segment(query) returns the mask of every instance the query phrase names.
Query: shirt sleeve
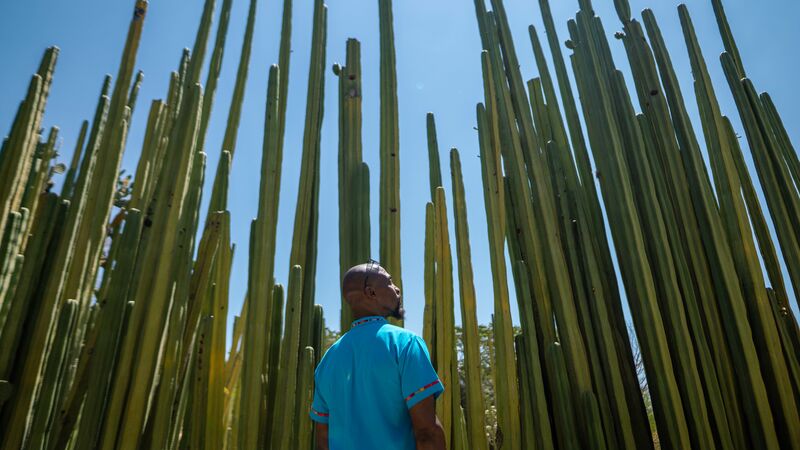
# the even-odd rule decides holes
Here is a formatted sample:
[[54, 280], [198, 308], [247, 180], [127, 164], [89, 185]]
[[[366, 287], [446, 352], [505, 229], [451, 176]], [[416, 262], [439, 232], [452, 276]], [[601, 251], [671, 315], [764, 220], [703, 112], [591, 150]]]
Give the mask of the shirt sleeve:
[[421, 337], [414, 336], [400, 354], [399, 362], [402, 391], [408, 410], [422, 400], [432, 395], [436, 398], [443, 392], [444, 388], [431, 362], [427, 348]]
[[329, 411], [327, 403], [322, 395], [315, 375], [314, 397], [309, 415], [313, 421], [325, 424], [329, 423]]

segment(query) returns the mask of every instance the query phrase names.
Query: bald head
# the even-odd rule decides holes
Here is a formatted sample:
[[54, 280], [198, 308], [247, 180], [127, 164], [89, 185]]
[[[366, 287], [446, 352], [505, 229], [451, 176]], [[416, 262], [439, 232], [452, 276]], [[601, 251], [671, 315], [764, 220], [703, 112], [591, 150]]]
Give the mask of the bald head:
[[402, 318], [404, 312], [400, 298], [400, 290], [395, 286], [389, 273], [377, 263], [364, 263], [350, 268], [344, 275], [342, 282], [342, 295], [350, 306], [355, 317], [374, 315]]

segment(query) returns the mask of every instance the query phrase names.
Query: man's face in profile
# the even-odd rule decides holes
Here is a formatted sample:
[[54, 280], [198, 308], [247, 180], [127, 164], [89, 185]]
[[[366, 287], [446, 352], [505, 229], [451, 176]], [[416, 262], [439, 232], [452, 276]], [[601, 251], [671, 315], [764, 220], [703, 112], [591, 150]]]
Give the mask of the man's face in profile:
[[367, 295], [372, 297], [373, 291], [375, 300], [390, 310], [389, 316], [399, 320], [404, 318], [405, 311], [402, 306], [402, 298], [400, 290], [393, 282], [391, 275], [382, 267], [378, 267], [377, 273], [368, 273], [368, 282]]

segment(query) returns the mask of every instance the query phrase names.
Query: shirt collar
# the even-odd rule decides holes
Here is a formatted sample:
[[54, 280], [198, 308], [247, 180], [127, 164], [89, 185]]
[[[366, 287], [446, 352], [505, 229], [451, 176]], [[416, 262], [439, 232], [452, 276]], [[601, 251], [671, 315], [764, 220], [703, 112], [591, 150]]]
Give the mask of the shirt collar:
[[361, 318], [354, 320], [351, 325], [351, 329], [355, 328], [359, 326], [364, 325], [368, 323], [377, 322], [386, 323], [387, 321], [385, 317], [379, 316], [366, 316]]

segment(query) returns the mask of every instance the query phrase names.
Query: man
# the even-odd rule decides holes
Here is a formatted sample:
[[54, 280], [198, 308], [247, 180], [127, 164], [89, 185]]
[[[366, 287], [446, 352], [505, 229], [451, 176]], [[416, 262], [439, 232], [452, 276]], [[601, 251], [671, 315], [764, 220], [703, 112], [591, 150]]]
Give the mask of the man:
[[399, 288], [393, 284], [390, 274], [373, 260], [347, 270], [342, 282], [342, 293], [351, 308], [354, 319], [351, 327], [324, 355], [315, 372], [315, 393], [310, 416], [316, 423], [316, 449], [322, 450], [445, 450], [444, 432], [435, 412], [435, 399], [444, 389], [433, 367], [424, 341], [413, 333], [387, 323], [386, 316], [402, 319], [404, 314]]

